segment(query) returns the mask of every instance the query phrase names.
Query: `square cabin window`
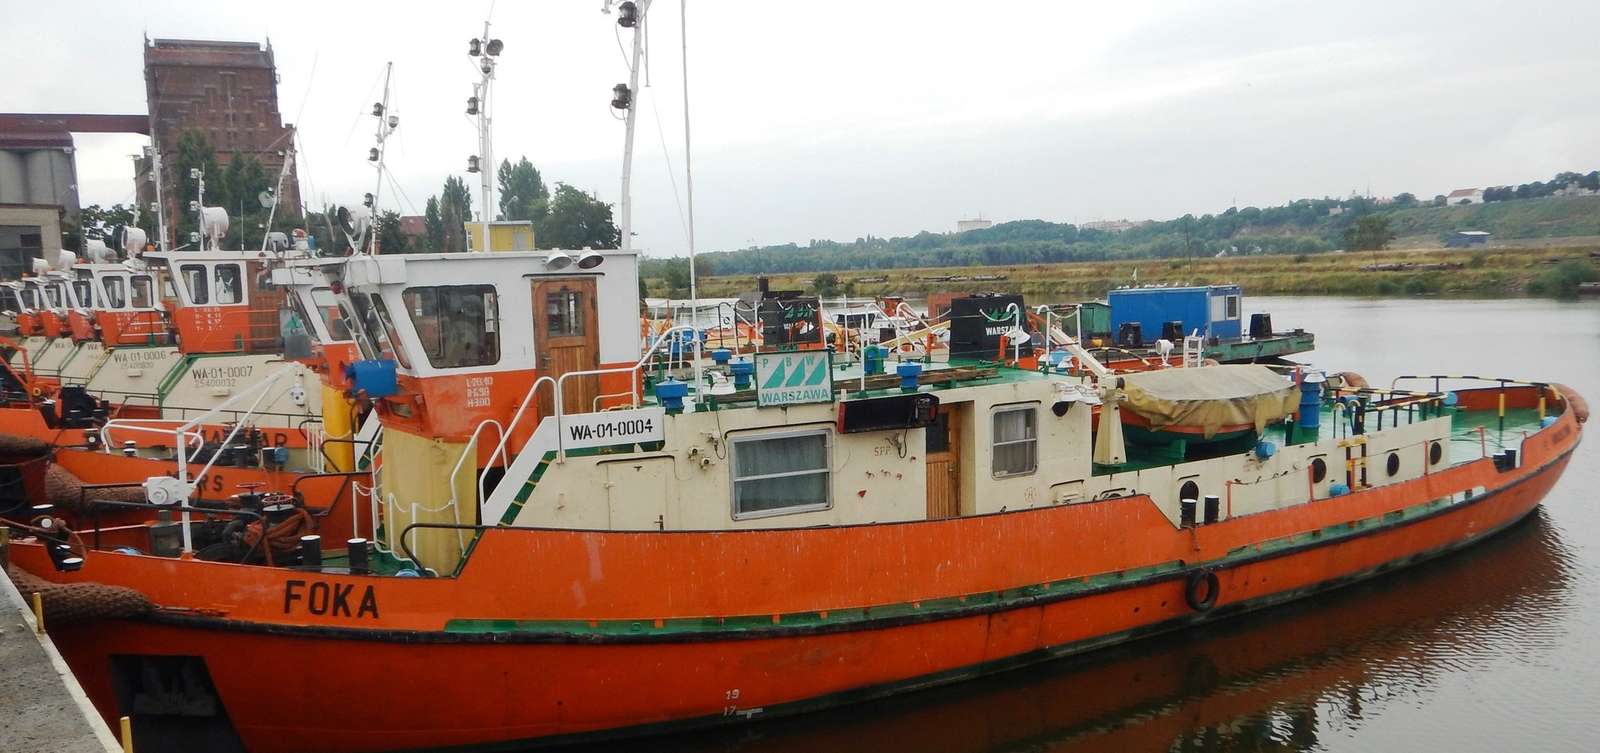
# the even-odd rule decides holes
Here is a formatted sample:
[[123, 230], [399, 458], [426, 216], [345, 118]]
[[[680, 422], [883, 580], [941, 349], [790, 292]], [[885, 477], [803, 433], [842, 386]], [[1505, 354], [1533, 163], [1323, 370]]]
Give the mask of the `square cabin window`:
[[209, 279], [205, 265], [182, 265], [178, 271], [188, 292], [191, 305], [205, 305], [210, 302], [209, 289]]
[[1029, 405], [996, 409], [993, 414], [992, 473], [994, 478], [1001, 478], [1033, 474], [1037, 467], [1036, 407]]
[[826, 429], [794, 433], [732, 439], [733, 516], [736, 520], [829, 509], [831, 505], [831, 484], [829, 434]]
[[215, 267], [215, 304], [236, 304], [242, 302], [243, 296], [242, 278], [239, 264], [226, 264]]
[[452, 368], [494, 365], [499, 359], [496, 294], [493, 285], [466, 285], [410, 288], [404, 291], [403, 298], [414, 327], [432, 366], [436, 368]]
[[106, 295], [106, 308], [113, 309], [121, 309], [125, 307], [126, 300], [125, 283], [123, 278], [109, 276], [102, 278]]
[[131, 278], [131, 307], [141, 309], [145, 309], [154, 307], [153, 294], [153, 283], [151, 277], [147, 275], [137, 275]]

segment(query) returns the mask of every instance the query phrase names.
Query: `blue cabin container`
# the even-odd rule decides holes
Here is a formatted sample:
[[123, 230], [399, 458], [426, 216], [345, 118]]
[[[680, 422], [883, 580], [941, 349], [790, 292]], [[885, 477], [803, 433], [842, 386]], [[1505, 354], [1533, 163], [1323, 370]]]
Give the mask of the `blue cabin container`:
[[1181, 322], [1183, 336], [1198, 330], [1201, 336], [1223, 339], [1238, 339], [1242, 333], [1242, 291], [1238, 285], [1216, 285], [1218, 286], [1129, 288], [1112, 290], [1108, 295], [1111, 311], [1111, 332], [1120, 332], [1125, 323], [1139, 323], [1145, 342], [1151, 342], [1161, 337], [1164, 325], [1170, 322]]

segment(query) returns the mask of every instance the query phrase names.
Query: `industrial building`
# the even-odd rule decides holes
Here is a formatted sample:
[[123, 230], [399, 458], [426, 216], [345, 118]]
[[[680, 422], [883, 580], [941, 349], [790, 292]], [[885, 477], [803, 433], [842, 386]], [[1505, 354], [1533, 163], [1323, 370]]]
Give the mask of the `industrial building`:
[[[153, 138], [163, 157], [163, 185], [169, 189], [166, 196], [168, 221], [176, 225], [175, 214], [191, 197], [173, 197], [170, 188], [177, 185], [174, 167], [178, 139], [183, 132], [196, 129], [205, 135], [215, 150], [219, 167], [226, 167], [235, 154], [254, 156], [273, 177], [279, 173], [293, 144], [293, 126], [282, 123], [277, 94], [278, 76], [270, 40], [265, 43], [157, 38], [145, 42], [144, 59], [148, 109]], [[292, 163], [279, 197], [283, 211], [298, 216], [301, 205], [297, 176]], [[147, 160], [137, 160], [139, 202], [147, 207], [155, 198]]]

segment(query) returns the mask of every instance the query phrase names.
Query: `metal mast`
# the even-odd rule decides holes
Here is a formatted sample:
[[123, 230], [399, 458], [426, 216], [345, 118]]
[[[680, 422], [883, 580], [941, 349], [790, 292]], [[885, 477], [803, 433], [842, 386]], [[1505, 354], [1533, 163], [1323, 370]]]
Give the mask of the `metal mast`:
[[636, 2], [624, 2], [619, 5], [617, 22], [621, 27], [634, 29], [629, 67], [629, 84], [614, 86], [612, 106], [625, 112], [625, 138], [619, 206], [619, 214], [622, 250], [632, 250], [631, 217], [632, 213], [631, 180], [636, 114], [634, 103], [644, 51], [644, 25], [651, 0], [640, 0]]
[[474, 87], [474, 94], [468, 101], [468, 115], [477, 115], [477, 127], [479, 138], [479, 154], [468, 158], [468, 172], [480, 174], [482, 207], [479, 214], [482, 225], [482, 244], [479, 251], [490, 250], [490, 222], [494, 216], [494, 187], [491, 173], [494, 169], [492, 145], [491, 88], [499, 55], [503, 48], [503, 41], [489, 37], [490, 22], [486, 20], [482, 37], [469, 40], [469, 56], [477, 59], [482, 78]]
[[379, 242], [377, 204], [382, 189], [385, 167], [386, 139], [398, 127], [398, 117], [389, 113], [390, 85], [393, 64], [391, 60], [386, 66], [382, 101], [374, 104], [373, 115], [377, 121], [375, 136], [377, 146], [369, 151], [369, 160], [375, 163], [376, 175], [376, 184], [374, 192], [364, 197], [366, 206], [371, 214], [371, 236], [368, 242], [368, 252], [372, 254], [380, 253]]

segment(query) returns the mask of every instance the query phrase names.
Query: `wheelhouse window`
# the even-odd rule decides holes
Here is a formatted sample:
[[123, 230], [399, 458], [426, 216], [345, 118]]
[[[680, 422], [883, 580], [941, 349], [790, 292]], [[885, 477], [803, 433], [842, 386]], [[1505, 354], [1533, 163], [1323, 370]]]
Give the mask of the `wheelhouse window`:
[[80, 270], [78, 278], [72, 282], [73, 291], [77, 308], [89, 308], [94, 306], [92, 291], [92, 283], [88, 273]]
[[1033, 474], [1037, 467], [1036, 409], [1034, 405], [999, 408], [993, 414], [992, 474], [996, 478], [1001, 478]]
[[497, 320], [496, 294], [493, 286], [487, 285], [410, 287], [402, 295], [412, 322], [431, 365], [436, 368], [453, 368], [496, 364], [500, 357]]
[[8, 287], [0, 287], [0, 310], [3, 310], [15, 313], [21, 311], [24, 307], [17, 295], [16, 291], [13, 290]]
[[733, 517], [739, 519], [822, 510], [831, 507], [831, 473], [829, 433], [826, 429], [794, 433], [732, 439]]
[[209, 279], [206, 267], [198, 264], [182, 265], [179, 270], [182, 281], [188, 292], [191, 305], [205, 305], [210, 303], [209, 286]]
[[409, 361], [403, 349], [395, 346], [399, 340], [395, 331], [392, 319], [381, 296], [359, 293], [351, 293], [349, 297], [352, 303], [356, 307], [365, 331], [378, 340], [374, 343], [369, 343], [363, 347], [364, 352], [368, 350], [374, 351], [370, 356], [395, 360], [401, 368], [410, 369]]
[[215, 296], [214, 303], [219, 304], [236, 304], [243, 301], [243, 291], [240, 266], [236, 264], [222, 264], [215, 267]]
[[102, 280], [106, 296], [106, 308], [113, 309], [121, 309], [125, 307], [127, 301], [126, 290], [126, 283], [122, 277], [114, 276], [106, 276]]
[[560, 290], [551, 292], [546, 295], [546, 336], [551, 337], [585, 336], [583, 295], [582, 291]]
[[316, 310], [316, 314], [322, 322], [325, 330], [332, 341], [348, 341], [352, 339], [351, 333], [346, 320], [342, 313], [337, 301], [329, 288], [320, 287], [312, 290], [311, 295], [312, 303]]
[[136, 275], [131, 278], [131, 298], [130, 303], [133, 308], [144, 309], [154, 307], [153, 292], [153, 281], [149, 275]]
[[60, 309], [63, 305], [63, 297], [62, 285], [58, 283], [44, 286], [44, 292], [47, 303], [47, 307], [53, 309]]

